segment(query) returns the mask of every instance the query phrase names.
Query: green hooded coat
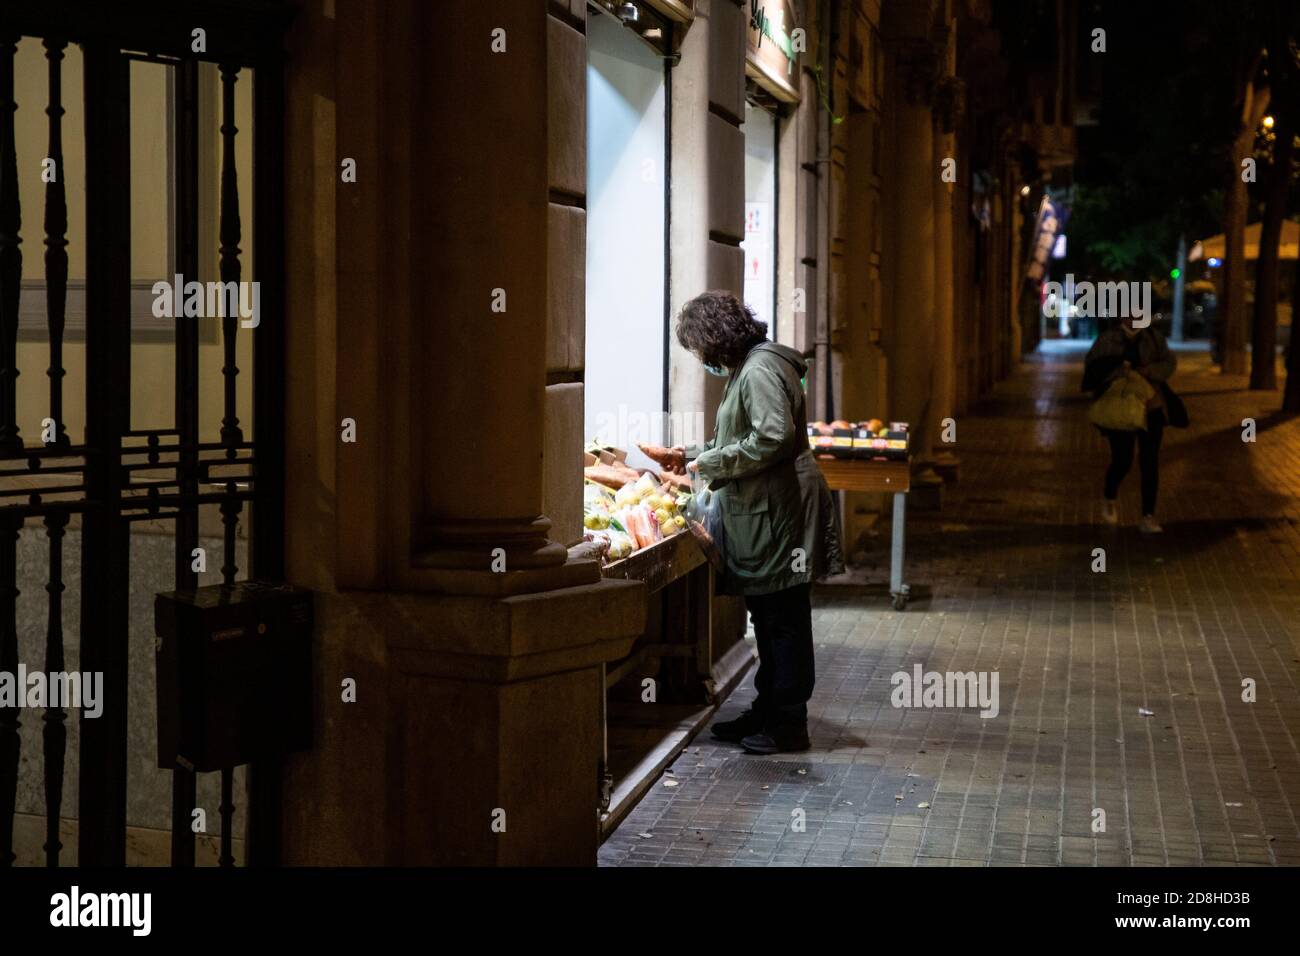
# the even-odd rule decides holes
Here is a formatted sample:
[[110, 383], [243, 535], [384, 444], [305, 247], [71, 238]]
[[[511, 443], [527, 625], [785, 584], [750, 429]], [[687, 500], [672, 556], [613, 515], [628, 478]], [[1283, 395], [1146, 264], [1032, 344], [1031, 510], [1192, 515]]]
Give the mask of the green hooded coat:
[[725, 533], [724, 551], [725, 569], [718, 587], [723, 593], [760, 595], [811, 582], [815, 577], [842, 572], [837, 511], [808, 445], [803, 377], [807, 366], [797, 351], [765, 340], [754, 347], [729, 377], [717, 414], [714, 438], [695, 460], [699, 472], [718, 493]]

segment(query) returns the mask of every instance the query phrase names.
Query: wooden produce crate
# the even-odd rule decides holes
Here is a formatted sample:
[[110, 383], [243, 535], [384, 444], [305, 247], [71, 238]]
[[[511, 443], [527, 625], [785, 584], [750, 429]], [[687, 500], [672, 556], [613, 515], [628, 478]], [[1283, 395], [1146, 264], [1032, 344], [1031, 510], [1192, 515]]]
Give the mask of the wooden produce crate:
[[604, 577], [643, 581], [649, 592], [653, 593], [694, 570], [707, 562], [706, 556], [693, 535], [687, 530], [683, 530], [653, 545], [635, 552], [626, 558], [607, 564], [603, 570]]
[[[685, 530], [603, 567], [604, 577], [645, 582], [648, 597], [647, 626], [626, 658], [604, 664], [600, 701], [603, 748], [600, 776], [602, 787], [599, 804], [602, 835], [608, 835], [715, 711], [718, 670], [713, 659], [713, 623], [714, 580], [712, 568], [694, 535]], [[626, 678], [635, 683], [644, 676], [655, 677], [657, 697], [652, 707], [638, 697], [628, 698]]]

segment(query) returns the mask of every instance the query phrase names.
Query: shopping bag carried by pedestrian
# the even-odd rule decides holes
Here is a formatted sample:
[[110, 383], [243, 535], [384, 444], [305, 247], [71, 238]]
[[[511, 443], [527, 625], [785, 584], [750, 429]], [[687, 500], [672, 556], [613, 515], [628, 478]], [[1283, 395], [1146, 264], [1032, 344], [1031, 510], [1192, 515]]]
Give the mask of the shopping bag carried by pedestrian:
[[1089, 420], [1102, 429], [1120, 431], [1146, 430], [1147, 406], [1148, 402], [1156, 393], [1149, 382], [1135, 371], [1127, 370], [1114, 379], [1100, 398], [1093, 402], [1089, 410]]
[[1163, 397], [1166, 415], [1169, 425], [1176, 428], [1188, 428], [1190, 423], [1189, 415], [1185, 403], [1173, 390], [1167, 382], [1161, 382], [1157, 384]]
[[725, 545], [725, 533], [721, 511], [721, 502], [716, 493], [708, 487], [707, 481], [699, 475], [698, 471], [690, 470], [692, 495], [685, 509], [687, 526], [700, 545], [711, 564], [716, 568], [722, 568]]

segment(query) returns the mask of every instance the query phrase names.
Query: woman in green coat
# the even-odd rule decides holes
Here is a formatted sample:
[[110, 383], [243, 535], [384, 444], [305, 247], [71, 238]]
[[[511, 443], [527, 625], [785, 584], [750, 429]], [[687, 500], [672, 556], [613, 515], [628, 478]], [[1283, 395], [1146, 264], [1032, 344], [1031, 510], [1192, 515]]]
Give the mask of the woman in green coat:
[[758, 694], [750, 710], [736, 719], [713, 725], [714, 736], [741, 743], [749, 752], [769, 753], [807, 749], [807, 703], [815, 683], [810, 594], [813, 578], [842, 572], [836, 509], [808, 447], [803, 378], [807, 367], [798, 352], [766, 340], [767, 326], [730, 292], [708, 292], [686, 303], [679, 317], [676, 336], [683, 347], [695, 354], [710, 372], [727, 378], [713, 437], [691, 464], [718, 494], [725, 534], [722, 592], [743, 595], [754, 626], [760, 661], [754, 684]]

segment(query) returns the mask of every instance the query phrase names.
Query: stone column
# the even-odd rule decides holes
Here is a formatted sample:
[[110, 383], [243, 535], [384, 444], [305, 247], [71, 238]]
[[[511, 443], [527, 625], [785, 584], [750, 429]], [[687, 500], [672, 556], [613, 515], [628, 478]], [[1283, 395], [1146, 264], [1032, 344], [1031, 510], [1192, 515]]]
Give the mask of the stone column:
[[927, 39], [894, 40], [893, 51], [897, 92], [894, 107], [894, 155], [892, 196], [894, 203], [893, 257], [894, 261], [893, 304], [884, 329], [885, 350], [889, 363], [890, 419], [909, 421], [913, 430], [913, 457], [921, 463], [929, 459], [933, 442], [932, 413], [934, 407], [936, 331], [935, 278], [935, 193], [939, 184], [939, 170], [935, 165], [934, 126], [931, 109], [937, 63], [934, 47]]
[[[581, 427], [581, 401], [548, 401], [547, 370], [574, 369], [572, 327], [581, 325], [582, 259], [567, 255], [581, 226], [585, 82], [584, 3], [519, 0], [463, 5], [450, 15], [423, 0], [309, 0], [290, 26], [286, 132], [287, 280], [287, 577], [316, 590], [314, 747], [288, 760], [283, 779], [283, 860], [303, 864], [594, 864], [596, 846], [602, 662], [624, 655], [644, 626], [647, 599], [640, 584], [602, 580], [594, 562], [569, 562], [542, 512], [548, 451], [562, 463]], [[342, 159], [356, 159], [356, 182], [340, 181]], [[355, 423], [355, 441], [341, 440], [340, 421]]]
[[[1009, 248], [1007, 268], [1010, 278], [1005, 304], [1010, 330], [1008, 349], [1008, 360], [1011, 365], [1018, 363], [1023, 353], [1023, 331], [1020, 305], [1024, 292], [1025, 275], [1023, 269], [1027, 257], [1022, 237], [1025, 230], [1024, 212], [1018, 185], [1008, 176], [1003, 191], [1007, 236], [1005, 246]], [[1012, 151], [1013, 147], [1009, 144], [1002, 167], [1010, 171], [1020, 169]]]
[[[795, 168], [787, 174], [787, 166], [782, 168], [782, 195], [789, 195], [794, 211], [794, 223], [788, 268], [792, 277], [792, 289], [802, 289], [805, 311], [792, 317], [793, 335], [789, 343], [803, 354], [815, 347], [817, 314], [820, 308], [818, 297], [818, 182], [820, 178], [818, 160], [818, 128], [821, 118], [815, 75], [808, 66], [809, 59], [805, 57], [801, 71], [800, 85], [801, 101], [783, 138], [783, 150], [788, 142], [795, 155]], [[807, 385], [811, 397], [815, 392], [815, 380], [811, 361]], [[814, 402], [810, 400], [808, 410], [810, 418], [814, 417]], [[781, 252], [785, 255], [786, 245], [783, 240]]]
[[[670, 222], [668, 254], [670, 271], [669, 409], [678, 431], [674, 438], [686, 444], [699, 444], [714, 434], [716, 410], [726, 381], [706, 373], [696, 358], [678, 345], [675, 334], [675, 316], [686, 301], [707, 290], [727, 290], [743, 295], [744, 147], [743, 135], [746, 5], [739, 0], [696, 0], [695, 17], [682, 40], [680, 63], [671, 70], [671, 175]], [[712, 603], [713, 679], [718, 687], [729, 686], [736, 679], [736, 662], [748, 659], [737, 650], [746, 625], [743, 603], [737, 598], [716, 596]]]
[[[738, 0], [698, 0], [696, 14], [681, 44], [681, 60], [671, 74], [672, 191], [670, 206], [670, 311], [674, 317], [687, 300], [707, 290], [729, 290], [740, 296], [743, 290], [744, 168], [744, 138], [741, 130], [744, 114], [745, 15]], [[680, 348], [670, 328], [669, 412], [679, 422], [702, 425], [702, 439], [711, 436], [724, 381], [706, 374], [697, 359]]]
[[[415, 513], [413, 549], [421, 566], [489, 572], [503, 560], [506, 573], [560, 566], [566, 559], [565, 547], [547, 540], [551, 521], [542, 516], [544, 412], [547, 312], [547, 245], [549, 232], [548, 43], [550, 15], [541, 1], [462, 5], [452, 16], [424, 15], [432, 36], [440, 35], [437, 54], [418, 64], [412, 91], [420, 108], [410, 133], [413, 157], [430, 158], [437, 173], [414, 180], [411, 263], [421, 319], [412, 331], [411, 420]], [[453, 591], [464, 575], [447, 576], [444, 586]]]
[[[935, 189], [934, 275], [936, 322], [935, 355], [935, 382], [930, 425], [935, 451], [935, 463], [943, 470], [955, 468], [958, 463], [950, 445], [943, 441], [943, 420], [956, 414], [956, 364], [958, 359], [955, 337], [956, 321], [954, 292], [957, 286], [953, 247], [955, 182], [945, 181], [941, 173], [950, 160], [953, 179], [968, 178], [971, 171], [965, 167], [969, 157], [957, 155], [956, 123], [960, 113], [962, 89], [955, 76], [955, 29], [950, 29], [941, 48], [940, 77], [936, 97], [934, 147], [934, 167], [941, 174]], [[962, 303], [963, 307], [972, 307], [971, 303]]]
[[[810, 209], [805, 181], [810, 176], [816, 177], [805, 169], [808, 130], [815, 132], [816, 102], [815, 87], [811, 100], [803, 99], [791, 114], [780, 120], [776, 155], [778, 167], [777, 221], [779, 225], [776, 250], [777, 288], [775, 340], [801, 351], [811, 346], [808, 279], [815, 279], [815, 248], [810, 255], [813, 265], [806, 265], [805, 251], [815, 240], [815, 206]], [[807, 83], [802, 82], [801, 70], [801, 96], [807, 96]]]
[[586, 8], [585, 0], [566, 0], [552, 4], [548, 27], [548, 183], [549, 187], [547, 253], [548, 263], [544, 471], [543, 512], [552, 520], [551, 539], [567, 546], [582, 538], [581, 449], [583, 445], [585, 340], [587, 75]]

